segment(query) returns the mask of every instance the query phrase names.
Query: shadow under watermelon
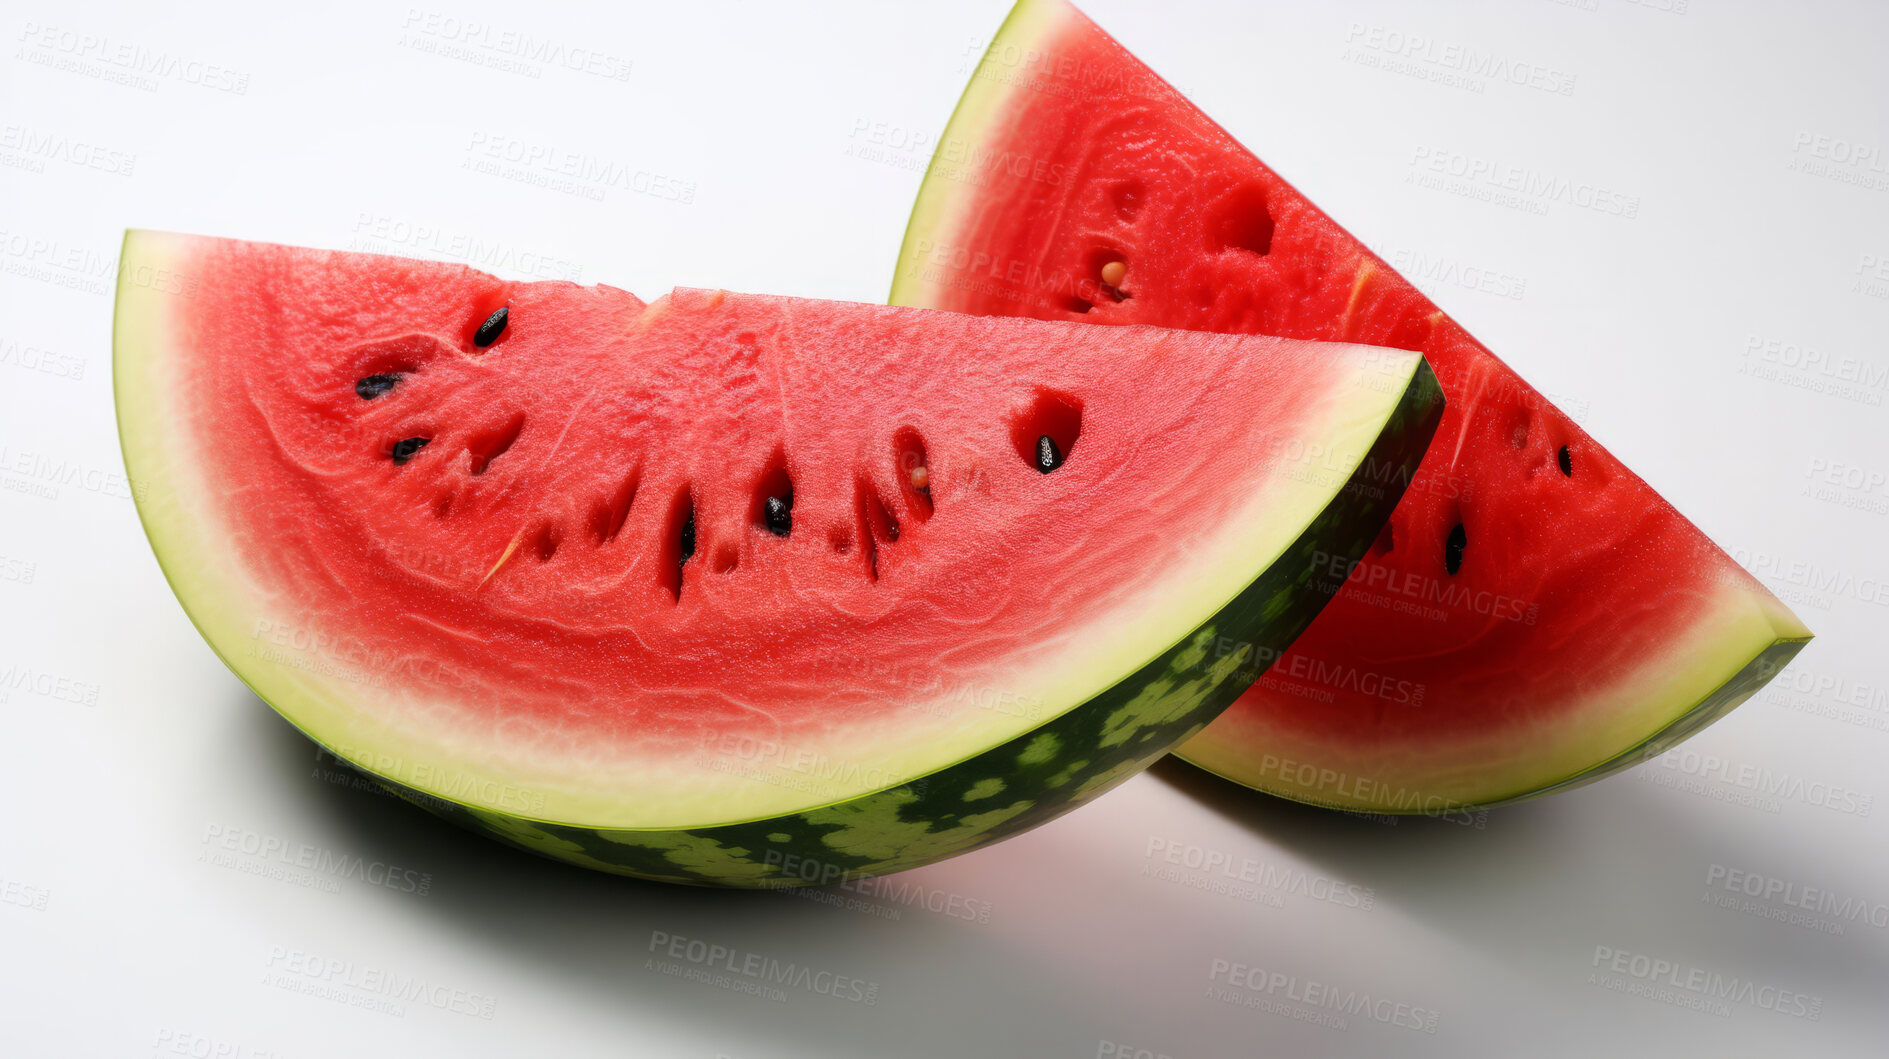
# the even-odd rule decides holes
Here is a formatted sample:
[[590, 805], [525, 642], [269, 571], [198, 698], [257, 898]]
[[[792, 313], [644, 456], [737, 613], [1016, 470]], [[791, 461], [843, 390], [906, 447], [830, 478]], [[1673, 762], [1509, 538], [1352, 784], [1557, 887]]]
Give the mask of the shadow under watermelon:
[[[1123, 997], [1084, 954], [1096, 939], [1093, 921], [1057, 920], [1073, 858], [1057, 842], [1057, 822], [1019, 840], [895, 876], [927, 879], [936, 887], [999, 896], [1001, 916], [990, 926], [965, 923], [915, 907], [893, 920], [846, 907], [859, 893], [847, 887], [812, 887], [788, 891], [712, 890], [614, 876], [542, 858], [452, 825], [380, 789], [320, 749], [252, 696], [245, 696], [239, 737], [263, 749], [261, 775], [280, 779], [286, 795], [321, 822], [323, 843], [362, 859], [401, 863], [433, 874], [433, 891], [423, 901], [387, 894], [402, 915], [429, 917], [452, 949], [499, 950], [519, 981], [510, 991], [494, 985], [501, 1019], [508, 1000], [541, 1008], [546, 993], [621, 1021], [625, 1039], [658, 1026], [731, 1055], [931, 1056], [1068, 1054], [1073, 1034], [1103, 1038], [1125, 1026], [1159, 1025], [1172, 1014], [1161, 995]], [[785, 1003], [737, 993], [651, 967], [674, 963], [656, 942], [662, 937], [699, 941], [872, 984], [881, 990], [872, 1004], [784, 985]], [[1263, 1045], [1266, 1027], [1255, 1026], [1249, 1038]], [[1158, 923], [1160, 909], [1142, 909]]]
[[[1651, 781], [1648, 764], [1592, 785], [1479, 813], [1388, 817], [1331, 810], [1262, 794], [1170, 757], [1149, 768], [1147, 775], [1263, 841], [1375, 893], [1378, 901], [1554, 990], [1586, 980], [1599, 947], [1641, 949], [1733, 977], [1756, 971], [1823, 983], [1832, 1005], [1856, 983], [1889, 981], [1889, 948], [1867, 921], [1850, 924], [1843, 937], [1716, 907], [1704, 898], [1727, 892], [1708, 881], [1713, 866], [1733, 865], [1808, 880], [1854, 877], [1837, 866], [1815, 863], [1817, 844], [1797, 840], [1787, 817], [1776, 821], [1762, 848], [1753, 848], [1751, 821], [1735, 816], [1744, 809], [1705, 802], [1697, 809]], [[1858, 988], [1853, 1014], [1877, 1004]]]

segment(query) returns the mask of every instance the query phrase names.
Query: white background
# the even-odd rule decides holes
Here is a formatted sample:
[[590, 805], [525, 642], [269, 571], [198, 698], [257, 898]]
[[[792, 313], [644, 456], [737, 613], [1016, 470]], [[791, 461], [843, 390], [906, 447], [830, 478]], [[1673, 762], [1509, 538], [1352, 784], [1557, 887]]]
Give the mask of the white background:
[[[1889, 784], [1885, 640], [1889, 363], [1889, 226], [1889, 11], [1878, 4], [1591, 0], [1431, 5], [1092, 1], [1096, 19], [1433, 296], [1791, 602], [1820, 635], [1784, 680], [1674, 755], [1586, 789], [1467, 820], [1364, 821], [1269, 801], [1169, 763], [1037, 833], [893, 880], [905, 893], [721, 894], [624, 881], [519, 855], [345, 782], [214, 659], [165, 588], [119, 476], [109, 371], [110, 292], [122, 229], [135, 226], [463, 259], [512, 276], [563, 276], [655, 294], [677, 284], [880, 301], [926, 156], [1005, 4], [595, 4], [583, 11], [514, 4], [104, 5], [5, 0], [0, 158], [0, 800], [0, 1055], [21, 1056], [270, 1055], [794, 1056], [1671, 1055], [1880, 1055], [1889, 1035]], [[795, 988], [779, 1001], [659, 973], [645, 965], [658, 931], [875, 983], [871, 1006]], [[1215, 960], [1259, 966], [1291, 983], [1253, 996], [1286, 1005], [1317, 982], [1437, 1014], [1433, 1034], [1352, 1014], [1342, 1028], [1208, 998]], [[1501, 203], [1424, 185], [1420, 159], [1513, 166], [1632, 197], [1632, 219], [1557, 202]], [[426, 897], [329, 876], [270, 879], [264, 858], [209, 861], [213, 830], [425, 872]], [[618, 162], [690, 201], [593, 184], [548, 188], [477, 167], [491, 144]], [[1815, 998], [1815, 1020], [1612, 970], [1609, 949], [1675, 966], [1666, 979], [1751, 982]], [[1860, 916], [1791, 923], [1789, 900], [1726, 891], [1735, 871], [1862, 906]], [[371, 975], [412, 976], [490, 1018], [409, 1002], [396, 1014], [356, 1006]], [[1574, 78], [1568, 95], [1451, 71], [1457, 48]], [[599, 55], [596, 70], [500, 68], [506, 32]], [[111, 65], [121, 48], [182, 65], [154, 76]]]

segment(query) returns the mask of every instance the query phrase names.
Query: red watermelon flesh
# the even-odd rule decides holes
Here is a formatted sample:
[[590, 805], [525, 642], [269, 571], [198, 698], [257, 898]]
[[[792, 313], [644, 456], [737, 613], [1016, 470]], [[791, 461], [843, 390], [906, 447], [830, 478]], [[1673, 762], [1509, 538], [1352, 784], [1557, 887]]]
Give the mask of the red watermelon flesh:
[[[707, 291], [679, 291], [651, 303], [609, 286], [511, 282], [455, 265], [137, 231], [126, 238], [113, 356], [122, 440], [150, 541], [187, 612], [231, 667], [284, 715], [338, 754], [456, 817], [565, 860], [662, 879], [747, 886], [814, 881], [907, 868], [1028, 828], [1102, 792], [1200, 728], [1254, 678], [1251, 654], [1277, 652], [1325, 604], [1323, 554], [1362, 554], [1396, 496], [1352, 481], [1364, 463], [1412, 471], [1434, 428], [1440, 394], [1419, 356], [1399, 351], [1137, 328], [1114, 329]], [[1327, 453], [1313, 474], [1289, 453]]]
[[1064, 0], [1021, 0], [985, 55], [948, 129], [915, 208], [893, 289], [893, 302], [972, 312], [1367, 343], [1420, 351], [1434, 364], [1450, 402], [1435, 445], [1385, 531], [1314, 626], [1244, 698], [1180, 752], [1187, 759], [1259, 789], [1318, 803], [1372, 810], [1421, 811], [1501, 802], [1585, 781], [1662, 750], [1744, 700], [1799, 649], [1810, 633], [1786, 608], [1649, 487], [1431, 301]]

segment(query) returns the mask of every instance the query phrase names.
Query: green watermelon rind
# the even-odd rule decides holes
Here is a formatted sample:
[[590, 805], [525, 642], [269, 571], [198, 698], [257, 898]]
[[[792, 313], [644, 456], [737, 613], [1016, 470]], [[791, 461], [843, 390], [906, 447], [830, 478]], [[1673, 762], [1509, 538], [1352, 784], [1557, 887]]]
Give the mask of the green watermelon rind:
[[687, 885], [771, 888], [833, 883], [896, 872], [974, 850], [1052, 820], [1133, 776], [1205, 726], [1244, 691], [1285, 649], [1337, 590], [1344, 565], [1323, 557], [1363, 555], [1411, 479], [1442, 414], [1443, 393], [1427, 363], [1419, 363], [1381, 435], [1335, 499], [1274, 564], [1201, 627], [1106, 692], [1017, 738], [909, 782], [827, 806], [747, 822], [689, 829], [623, 830], [571, 826], [467, 805], [367, 774], [404, 798], [442, 817], [537, 854], [607, 872]]

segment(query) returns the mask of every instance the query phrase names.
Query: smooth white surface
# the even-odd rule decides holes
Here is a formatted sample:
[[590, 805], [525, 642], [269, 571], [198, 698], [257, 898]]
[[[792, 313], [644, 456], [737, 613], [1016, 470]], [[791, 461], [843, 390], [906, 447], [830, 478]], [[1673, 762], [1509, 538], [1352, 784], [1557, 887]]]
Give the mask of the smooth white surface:
[[[1370, 822], [1274, 803], [1168, 765], [1031, 836], [879, 884], [807, 894], [709, 893], [616, 880], [518, 855], [349, 784], [216, 662], [169, 595], [139, 531], [117, 457], [109, 378], [110, 297], [121, 230], [135, 226], [463, 259], [506, 275], [604, 281], [652, 295], [677, 284], [880, 301], [929, 149], [1005, 4], [599, 4], [577, 9], [330, 4], [283, 22], [266, 6], [7, 4], [0, 33], [0, 795], [12, 809], [0, 843], [0, 1055], [587, 1056], [1880, 1055], [1889, 1031], [1889, 862], [1882, 762], [1889, 747], [1889, 561], [1880, 557], [1889, 510], [1889, 78], [1879, 60], [1889, 12], [1868, 3], [1582, 0], [1450, 5], [1091, 2], [1092, 15], [1458, 317], [1791, 602], [1820, 637], [1773, 689], [1667, 758], [1585, 790], [1473, 819]], [[1505, 204], [1425, 184], [1431, 162], [1603, 187], [1633, 218], [1524, 194]], [[824, 973], [769, 998], [686, 977], [688, 940]], [[1319, 991], [1372, 998], [1340, 1026], [1292, 1017]], [[1486, 61], [1527, 64], [1567, 95], [1475, 73]], [[533, 183], [614, 163], [634, 186]], [[543, 47], [595, 52], [590, 72], [516, 56]], [[1271, 991], [1229, 985], [1219, 962], [1262, 968]], [[346, 857], [397, 870], [391, 888], [348, 874]], [[379, 988], [403, 994], [395, 1014], [366, 1007]]]

